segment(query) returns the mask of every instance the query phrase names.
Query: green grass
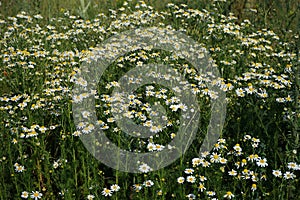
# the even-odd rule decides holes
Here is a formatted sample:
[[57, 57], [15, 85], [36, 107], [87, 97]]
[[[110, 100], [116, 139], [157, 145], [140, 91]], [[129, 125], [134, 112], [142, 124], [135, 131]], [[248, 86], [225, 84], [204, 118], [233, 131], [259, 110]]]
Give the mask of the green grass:
[[[141, 2], [130, 2], [125, 6], [122, 1], [93, 1], [89, 6], [87, 1], [24, 1], [3, 1], [0, 7], [0, 126], [0, 199], [20, 199], [28, 192], [29, 196], [36, 191], [43, 195], [41, 199], [107, 199], [192, 199], [193, 195], [198, 199], [226, 198], [233, 193], [235, 199], [299, 199], [300, 156], [299, 121], [299, 14], [296, 2], [270, 1], [254, 2], [252, 6], [258, 10], [240, 13], [238, 2], [178, 1], [173, 5], [166, 6], [168, 2], [146, 1], [147, 5]], [[138, 150], [142, 152], [149, 152], [148, 144], [158, 144], [167, 147], [181, 125], [178, 120], [183, 111], [179, 109], [175, 113], [168, 103], [174, 95], [171, 88], [164, 87], [158, 84], [151, 84], [139, 88], [135, 92], [135, 102], [141, 103], [126, 105], [134, 115], [133, 120], [141, 125], [146, 119], [155, 124], [158, 120], [149, 113], [155, 109], [155, 102], [160, 102], [164, 107], [170, 124], [152, 138], [135, 138], [119, 129], [117, 123], [109, 121], [113, 102], [110, 98], [116, 82], [125, 74], [139, 65], [161, 63], [176, 69], [188, 81], [188, 85], [194, 89], [200, 108], [200, 115], [197, 136], [185, 154], [169, 166], [156, 171], [138, 174], [122, 172], [108, 167], [92, 156], [86, 149], [79, 137], [83, 130], [77, 128], [73, 116], [72, 92], [85, 59], [97, 45], [120, 32], [141, 27], [157, 27], [171, 27], [189, 36], [206, 48], [215, 62], [221, 75], [218, 86], [225, 91], [228, 103], [224, 127], [220, 137], [213, 150], [199, 159], [199, 149], [206, 133], [210, 117], [211, 96], [206, 93], [210, 79], [199, 81], [199, 73], [191, 63], [164, 50], [146, 49], [132, 50], [115, 60], [104, 72], [97, 86], [96, 112], [98, 120], [102, 120], [101, 126], [107, 126], [105, 133], [114, 143], [126, 150]], [[117, 191], [112, 191], [112, 197], [105, 197], [102, 193], [105, 188], [109, 189], [115, 183], [121, 188]], [[279, 170], [283, 174], [277, 176], [274, 170]], [[153, 92], [154, 96], [147, 96], [146, 92]], [[179, 184], [180, 177], [184, 178], [184, 182]], [[288, 13], [286, 20], [281, 19]], [[235, 17], [230, 11], [241, 17]]]
[[[299, 31], [299, 2], [292, 0], [265, 0], [261, 1], [255, 0], [243, 0], [239, 1], [235, 0], [227, 0], [227, 3], [222, 3], [222, 11], [226, 16], [229, 12], [233, 12], [238, 17], [238, 21], [240, 22], [245, 19], [249, 19], [258, 26], [263, 27], [268, 27], [283, 35], [288, 35], [289, 30], [295, 31]], [[1, 2], [0, 13], [4, 16], [13, 16], [21, 11], [25, 11], [30, 14], [40, 13], [46, 20], [50, 20], [53, 17], [57, 17], [62, 9], [68, 10], [73, 14], [86, 18], [93, 18], [100, 13], [109, 13], [109, 9], [117, 9], [121, 7], [123, 3], [123, 0], [106, 1], [100, 0], [91, 1], [85, 0], [72, 0], [68, 1], [50, 0], [31, 1], [27, 0], [7, 0]], [[196, 1], [186, 0], [188, 1], [180, 0], [173, 1], [167, 0], [158, 1], [150, 0], [146, 0], [146, 4], [150, 5], [156, 9], [161, 10], [165, 9], [166, 5], [171, 2], [178, 4], [183, 3], [195, 9], [209, 8], [212, 4], [211, 1], [206, 0]], [[130, 5], [135, 5], [139, 1], [132, 0]], [[217, 7], [220, 3], [216, 3]]]

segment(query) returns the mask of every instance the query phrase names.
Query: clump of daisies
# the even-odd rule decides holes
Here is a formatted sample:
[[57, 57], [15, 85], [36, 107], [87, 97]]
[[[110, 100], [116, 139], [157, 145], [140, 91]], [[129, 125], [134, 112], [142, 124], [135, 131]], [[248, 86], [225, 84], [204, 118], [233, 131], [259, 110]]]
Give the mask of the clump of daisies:
[[21, 198], [26, 199], [30, 197], [32, 199], [37, 200], [42, 198], [43, 194], [41, 192], [37, 191], [33, 191], [30, 193], [26, 191], [23, 191], [21, 194]]
[[114, 184], [109, 187], [111, 188], [105, 188], [107, 187], [103, 188], [103, 189], [101, 193], [102, 195], [106, 197], [108, 196], [112, 196], [114, 192], [118, 192], [120, 190], [120, 186], [116, 184]]
[[206, 198], [210, 199], [219, 198], [225, 198], [230, 199], [235, 197], [240, 199], [244, 196], [248, 196], [250, 197], [254, 195], [261, 196], [265, 196], [269, 194], [268, 189], [268, 179], [272, 179], [274, 175], [278, 179], [290, 180], [296, 178], [296, 171], [300, 170], [300, 165], [295, 162], [288, 162], [285, 173], [278, 169], [271, 169], [269, 166], [268, 160], [263, 150], [260, 139], [246, 134], [240, 142], [230, 146], [222, 137], [214, 146], [211, 152], [202, 152], [200, 156], [192, 159], [192, 166], [185, 169], [180, 177], [177, 178], [177, 183], [183, 187], [189, 192], [186, 196], [189, 199], [193, 199], [197, 196], [201, 198]]

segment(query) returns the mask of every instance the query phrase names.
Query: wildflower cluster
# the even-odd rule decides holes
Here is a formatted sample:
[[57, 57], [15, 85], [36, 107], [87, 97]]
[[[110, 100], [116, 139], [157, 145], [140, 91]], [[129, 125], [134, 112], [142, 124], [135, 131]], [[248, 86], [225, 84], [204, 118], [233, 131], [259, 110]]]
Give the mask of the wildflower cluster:
[[[223, 197], [230, 199], [234, 197], [239, 198], [246, 196], [251, 197], [268, 195], [268, 186], [264, 184], [268, 179], [272, 179], [272, 176], [282, 178], [282, 172], [279, 170], [273, 170], [269, 168], [267, 158], [259, 155], [259, 152], [264, 152], [260, 140], [249, 135], [245, 135], [241, 141], [229, 149], [228, 144], [225, 139], [219, 139], [217, 143], [215, 144], [212, 152], [202, 152], [200, 158], [192, 158], [192, 168], [186, 168], [183, 173], [185, 175], [177, 178], [178, 184], [186, 184], [186, 188], [189, 188], [192, 193], [185, 195], [190, 199], [203, 198], [214, 199]], [[291, 162], [287, 164], [287, 168], [293, 171], [299, 170], [299, 163]], [[283, 177], [285, 179], [295, 179], [296, 175], [292, 172], [286, 171]], [[228, 181], [233, 184], [225, 188], [221, 183], [223, 181]], [[218, 178], [215, 177], [217, 173]]]
[[[299, 193], [295, 185], [299, 183], [299, 144], [296, 136], [291, 134], [293, 122], [300, 117], [295, 108], [298, 100], [295, 68], [299, 62], [299, 50], [294, 49], [294, 41], [287, 41], [269, 28], [259, 29], [249, 19], [237, 24], [234, 14], [224, 15], [221, 9], [223, 1], [215, 1], [206, 8], [194, 9], [184, 4], [177, 5], [170, 2], [163, 11], [159, 11], [142, 1], [135, 2], [125, 2], [116, 10], [109, 9], [109, 14], [100, 13], [92, 19], [83, 19], [64, 10], [57, 17], [45, 22], [44, 16], [21, 12], [15, 16], [0, 16], [0, 144], [0, 199], [36, 199], [100, 199], [114, 196], [121, 199], [185, 199], [223, 199], [244, 199], [275, 198], [279, 196], [283, 199], [296, 198]], [[189, 119], [197, 106], [186, 103], [182, 98], [194, 95], [200, 109], [199, 125], [196, 136], [202, 137], [207, 131], [207, 125], [210, 120], [211, 103], [220, 98], [221, 92], [226, 92], [227, 114], [221, 138], [214, 145], [211, 152], [204, 152], [199, 156], [194, 151], [198, 152], [202, 139], [195, 141], [185, 155], [173, 164], [157, 172], [153, 171], [153, 163], [135, 162], [139, 174], [124, 174], [110, 169], [100, 163], [87, 152], [80, 139], [97, 130], [102, 130], [112, 143], [125, 150], [137, 153], [157, 153], [177, 148], [168, 143], [179, 138], [178, 132], [184, 123], [181, 119]], [[169, 52], [165, 49], [155, 49], [153, 45], [134, 44], [128, 37], [124, 43], [108, 39], [112, 37], [117, 38], [121, 32], [150, 26], [159, 35], [149, 32], [138, 32], [139, 37], [149, 41], [156, 39], [156, 43], [174, 47]], [[195, 40], [204, 54], [198, 55], [194, 48], [186, 48], [182, 51], [174, 52], [184, 46], [179, 42], [170, 43], [175, 36], [166, 41], [163, 30], [187, 35]], [[96, 73], [85, 79], [85, 64], [89, 64], [91, 58], [112, 61], [102, 74]], [[192, 61], [194, 56], [201, 57], [208, 55], [212, 69], [220, 71], [220, 77], [199, 71]], [[95, 99], [76, 113], [72, 110], [73, 106], [80, 105], [91, 97]], [[106, 54], [98, 45], [103, 43], [112, 54]], [[94, 141], [99, 147], [110, 144]], [[75, 124], [73, 116], [77, 116], [81, 120]], [[95, 114], [89, 109], [91, 105], [96, 108]], [[102, 78], [98, 83], [93, 82], [98, 76]], [[81, 87], [81, 91], [73, 91], [74, 87]], [[144, 72], [136, 75], [135, 68]], [[104, 155], [112, 160], [117, 159], [109, 155]], [[148, 67], [158, 64], [158, 69]], [[126, 85], [130, 85], [135, 90], [129, 90]], [[159, 71], [166, 65], [168, 70]], [[132, 125], [126, 130], [124, 124]], [[300, 38], [295, 32], [294, 39]], [[91, 121], [97, 116], [96, 122]]]

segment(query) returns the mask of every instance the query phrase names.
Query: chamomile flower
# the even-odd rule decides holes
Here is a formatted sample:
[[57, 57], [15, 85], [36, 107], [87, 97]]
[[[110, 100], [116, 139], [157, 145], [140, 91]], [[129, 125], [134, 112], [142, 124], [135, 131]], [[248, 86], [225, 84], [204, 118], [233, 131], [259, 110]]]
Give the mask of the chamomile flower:
[[89, 111], [84, 111], [80, 114], [82, 114], [82, 117], [87, 119], [90, 115], [91, 115]]
[[41, 198], [42, 198], [43, 194], [38, 191], [32, 191], [31, 195], [30, 196], [32, 199], [37, 200]]
[[189, 176], [186, 178], [187, 182], [192, 183], [194, 183], [196, 180], [195, 176], [189, 175], [191, 176]]
[[151, 126], [150, 131], [150, 132], [157, 133], [161, 131], [162, 131], [162, 127], [159, 125], [157, 126]]
[[185, 180], [185, 178], [183, 177], [179, 177], [178, 179], [177, 177], [177, 181], [179, 184], [183, 184]]
[[209, 196], [215, 196], [217, 194], [213, 191], [208, 191], [205, 193]]
[[208, 179], [204, 176], [201, 176], [200, 174], [199, 179], [202, 183], [203, 182], [207, 180]]
[[154, 183], [152, 180], [148, 180], [146, 181], [142, 184], [146, 187], [151, 187], [155, 184]]
[[160, 190], [158, 192], [157, 190], [157, 195], [160, 196], [162, 196], [163, 192], [164, 191]]
[[201, 163], [201, 162], [200, 158], [193, 158], [192, 161], [193, 167], [199, 166]]
[[257, 190], [257, 185], [256, 184], [252, 184], [251, 190], [253, 191]]
[[273, 170], [272, 173], [275, 177], [281, 177], [282, 176], [282, 172], [279, 170]]
[[248, 156], [247, 159], [247, 160], [252, 162], [260, 160], [260, 157], [256, 154], [252, 154]]
[[235, 151], [240, 152], [242, 151], [242, 147], [241, 149], [240, 144], [236, 144], [233, 148]]
[[21, 198], [23, 198], [27, 199], [29, 197], [29, 193], [27, 191], [23, 191], [21, 195]]
[[23, 172], [25, 169], [25, 167], [21, 165], [17, 165], [16, 167], [15, 165], [15, 171], [18, 172]]
[[201, 156], [202, 158], [206, 158], [209, 154], [209, 152], [207, 151], [203, 152], [201, 152]]
[[133, 187], [133, 189], [137, 192], [138, 192], [142, 189], [142, 185], [138, 184], [134, 184]]
[[196, 196], [193, 194], [188, 194], [186, 197], [190, 200], [196, 199]]
[[236, 93], [238, 97], [244, 97], [245, 96], [245, 92], [242, 88], [238, 88], [237, 90], [236, 88]]
[[231, 192], [229, 191], [227, 191], [225, 195], [222, 197], [229, 199], [235, 198], [234, 197], [235, 195]]
[[58, 168], [60, 165], [60, 163], [56, 161], [54, 161], [53, 166], [54, 169]]
[[247, 160], [246, 159], [242, 159], [241, 164], [241, 165], [243, 168], [246, 164], [247, 166]]
[[219, 143], [215, 143], [217, 144], [214, 144], [214, 148], [213, 149], [215, 150], [219, 150], [221, 147]]
[[145, 164], [140, 165], [139, 167], [139, 171], [141, 171], [143, 173], [147, 173], [152, 170], [151, 167], [144, 163]]
[[190, 168], [187, 168], [187, 170], [186, 168], [184, 172], [187, 174], [193, 174], [194, 170]]
[[202, 167], [206, 167], [205, 168], [210, 166], [211, 164], [211, 163], [205, 160], [201, 163]]
[[112, 191], [110, 189], [104, 188], [102, 192], [100, 193], [104, 196], [112, 196]]
[[214, 152], [213, 152], [211, 156], [210, 157], [210, 161], [213, 163], [219, 163], [220, 161], [220, 157], [221, 155]]
[[289, 162], [287, 166], [289, 169], [295, 170], [299, 170], [300, 169], [299, 165], [296, 164], [298, 163], [293, 162]]
[[161, 151], [166, 147], [160, 144], [155, 144], [155, 148], [157, 151]]
[[89, 195], [91, 194], [87, 195], [87, 199], [90, 200], [94, 199], [96, 197], [93, 195]]
[[293, 172], [287, 171], [285, 172], [283, 177], [285, 177], [283, 178], [287, 180], [290, 179], [294, 179], [296, 176]]
[[230, 172], [229, 170], [228, 173], [230, 176], [236, 176], [237, 174], [237, 170], [236, 172], [233, 168]]
[[116, 192], [120, 190], [120, 186], [116, 184], [112, 184], [114, 185], [111, 185], [110, 190], [114, 192]]
[[82, 135], [83, 134], [79, 131], [75, 131], [75, 133], [74, 131], [72, 135], [76, 137], [78, 137]]
[[260, 159], [255, 163], [260, 167], [264, 167], [268, 166], [268, 164], [266, 158], [262, 158], [264, 159]]
[[205, 189], [206, 191], [206, 189], [203, 183], [200, 183], [198, 187], [198, 191], [199, 191], [203, 192]]
[[157, 150], [156, 149], [156, 145], [153, 143], [148, 143], [147, 148], [150, 152]]
[[226, 164], [227, 163], [227, 159], [223, 158], [220, 158], [219, 161], [221, 164]]

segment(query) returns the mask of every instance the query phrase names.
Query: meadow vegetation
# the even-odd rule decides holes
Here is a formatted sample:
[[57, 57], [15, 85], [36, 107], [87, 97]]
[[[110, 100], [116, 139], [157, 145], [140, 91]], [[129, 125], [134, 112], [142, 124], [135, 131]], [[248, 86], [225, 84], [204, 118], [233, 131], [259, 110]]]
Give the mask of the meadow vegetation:
[[[300, 199], [300, 118], [299, 15], [299, 4], [295, 1], [247, 1], [242, 6], [233, 1], [220, 0], [210, 1], [157, 1], [55, 1], [1, 1], [0, 12], [0, 199], [198, 199]], [[109, 168], [93, 157], [82, 144], [80, 137], [92, 131], [94, 127], [87, 124], [75, 124], [73, 118], [72, 103], [82, 101], [87, 94], [83, 93], [74, 98], [72, 90], [76, 84], [84, 84], [84, 80], [79, 80], [76, 75], [81, 72], [82, 64], [103, 41], [124, 31], [143, 27], [154, 27], [179, 31], [191, 37], [207, 50], [221, 74], [220, 78], [212, 80], [199, 73], [190, 63], [171, 52], [149, 48], [135, 49], [115, 60], [105, 71], [97, 87], [95, 104], [99, 125], [110, 139], [124, 149], [142, 152], [158, 152], [168, 147], [168, 143], [175, 137], [180, 125], [178, 118], [186, 108], [174, 95], [171, 89], [153, 84], [141, 87], [130, 96], [129, 111], [126, 116], [157, 134], [149, 138], [134, 138], [123, 132], [116, 124], [112, 111], [115, 99], [111, 89], [120, 87], [117, 80], [131, 69], [153, 63], [160, 63], [170, 66], [188, 80], [186, 84], [198, 98], [201, 109], [197, 138], [185, 154], [173, 164], [157, 171], [152, 171], [149, 163], [140, 163], [140, 174], [126, 173]], [[206, 133], [210, 115], [210, 101], [219, 96], [206, 86], [210, 82], [226, 93], [227, 110], [224, 127], [220, 137], [210, 152], [197, 153]], [[165, 126], [157, 125], [155, 109], [156, 101], [166, 108]], [[131, 81], [139, 81], [139, 77], [132, 77]], [[83, 112], [83, 116], [89, 116], [89, 111]]]

